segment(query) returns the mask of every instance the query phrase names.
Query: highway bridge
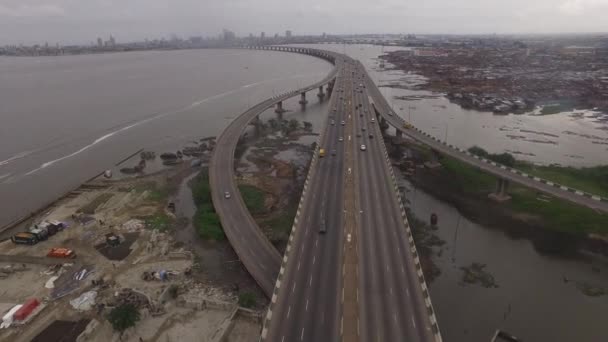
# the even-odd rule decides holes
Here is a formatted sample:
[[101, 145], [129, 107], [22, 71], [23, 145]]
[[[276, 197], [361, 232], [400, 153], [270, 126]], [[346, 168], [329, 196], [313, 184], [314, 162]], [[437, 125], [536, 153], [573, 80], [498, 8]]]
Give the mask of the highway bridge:
[[[210, 162], [209, 172], [211, 189], [214, 206], [220, 218], [225, 234], [242, 263], [268, 297], [272, 295], [275, 281], [279, 272], [281, 260], [280, 254], [262, 233], [247, 209], [236, 184], [234, 173], [234, 156], [237, 143], [248, 125], [267, 109], [277, 106], [280, 112], [282, 108], [282, 101], [321, 87], [331, 82], [335, 77], [338, 70], [334, 68], [323, 80], [307, 87], [275, 96], [256, 105], [240, 115], [230, 123], [218, 138], [214, 153]], [[330, 63], [334, 63], [334, 54], [312, 49], [299, 49], [298, 52], [325, 59]], [[230, 198], [226, 198], [226, 192]]]
[[[342, 54], [305, 48], [266, 46], [250, 48], [301, 53], [317, 56], [334, 63], [335, 67], [325, 79], [308, 87], [273, 97], [249, 109], [229, 125], [219, 138], [210, 166], [210, 177], [213, 201], [227, 236], [244, 265], [271, 300], [262, 331], [262, 341], [441, 341], [441, 337], [408, 222], [376, 117], [395, 126], [400, 134], [405, 134], [441, 152], [464, 161], [503, 179], [498, 192], [505, 192], [509, 180], [527, 185], [541, 191], [600, 210], [606, 205], [607, 200], [529, 177], [522, 173], [474, 156], [467, 152], [444, 143], [404, 123], [390, 107], [361, 64]], [[333, 93], [330, 100], [330, 111], [311, 164], [283, 260], [253, 221], [238, 191], [234, 176], [234, 149], [245, 127], [267, 109], [277, 105], [277, 112], [282, 112], [282, 101], [299, 94], [305, 104], [305, 93], [329, 83]], [[324, 159], [318, 156], [319, 147], [328, 151]]]

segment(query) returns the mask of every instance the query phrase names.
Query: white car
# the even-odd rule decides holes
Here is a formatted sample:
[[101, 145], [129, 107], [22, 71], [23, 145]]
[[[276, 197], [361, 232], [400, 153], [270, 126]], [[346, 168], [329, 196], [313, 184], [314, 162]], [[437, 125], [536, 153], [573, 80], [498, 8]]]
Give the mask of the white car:
[[375, 118], [371, 118], [371, 122], [374, 123], [375, 123]]
[[227, 199], [231, 198], [231, 195], [227, 190], [224, 194], [225, 198]]
[[360, 147], [360, 149], [361, 151], [365, 151], [366, 149], [366, 145], [362, 144]]
[[342, 142], [343, 142], [344, 138], [343, 140], [343, 137], [339, 137], [339, 141]]
[[344, 126], [345, 125], [345, 121], [341, 121], [341, 125]]

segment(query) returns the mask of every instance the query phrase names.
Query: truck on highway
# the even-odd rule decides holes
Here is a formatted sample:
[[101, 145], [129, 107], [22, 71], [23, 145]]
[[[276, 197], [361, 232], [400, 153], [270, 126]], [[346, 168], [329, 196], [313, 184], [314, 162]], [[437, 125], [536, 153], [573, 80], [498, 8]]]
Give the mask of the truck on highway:
[[404, 128], [409, 129], [413, 128], [413, 127], [410, 123], [406, 122], [405, 122], [403, 126]]
[[321, 148], [319, 151], [319, 157], [324, 157], [325, 155], [325, 149]]

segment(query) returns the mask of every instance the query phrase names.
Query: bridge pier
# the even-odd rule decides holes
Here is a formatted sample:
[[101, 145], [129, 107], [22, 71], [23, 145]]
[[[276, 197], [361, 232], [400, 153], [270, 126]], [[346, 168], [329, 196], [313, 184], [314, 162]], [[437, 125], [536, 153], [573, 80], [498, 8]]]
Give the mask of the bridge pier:
[[402, 131], [397, 128], [396, 129], [396, 136], [401, 138], [403, 135]]
[[499, 178], [497, 182], [497, 184], [495, 192], [488, 195], [489, 198], [497, 202], [504, 202], [509, 200], [512, 198], [507, 193], [509, 185], [509, 181], [505, 179], [501, 178]]
[[286, 111], [283, 109], [282, 102], [283, 101], [278, 101], [280, 102], [277, 102], [275, 110], [275, 113], [280, 114], [284, 113]]
[[306, 105], [308, 101], [306, 99], [306, 93], [304, 92], [301, 93], [301, 98], [299, 102], [302, 106], [305, 106]]
[[324, 91], [323, 86], [320, 86], [319, 89], [319, 91], [317, 95], [321, 101], [324, 99], [325, 95]]

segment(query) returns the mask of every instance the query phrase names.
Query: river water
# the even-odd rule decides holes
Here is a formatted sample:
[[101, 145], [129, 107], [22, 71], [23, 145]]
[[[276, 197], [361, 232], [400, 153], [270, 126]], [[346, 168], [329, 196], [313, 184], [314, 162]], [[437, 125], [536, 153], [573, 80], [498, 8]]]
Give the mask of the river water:
[[[274, 52], [222, 50], [196, 50], [192, 51], [146, 52], [99, 55], [38, 58], [0, 58], [0, 204], [0, 224], [33, 210], [140, 148], [172, 151], [195, 139], [219, 134], [231, 119], [250, 106], [273, 94], [321, 79], [331, 68], [326, 62], [305, 56]], [[478, 225], [459, 215], [456, 209], [406, 184], [411, 191], [406, 194], [416, 216], [426, 220], [433, 211], [439, 215], [439, 229], [436, 234], [447, 242], [434, 258], [442, 272], [430, 285], [432, 298], [445, 341], [488, 341], [496, 328], [502, 328], [529, 341], [607, 341], [608, 327], [603, 322], [608, 306], [608, 297], [586, 297], [576, 286], [581, 283], [608, 287], [608, 264], [600, 258], [565, 259], [539, 254], [527, 239], [513, 240], [502, 232]], [[414, 124], [440, 137], [448, 127], [448, 141], [465, 148], [477, 144], [493, 152], [514, 150], [536, 154], [532, 160], [545, 163], [554, 162], [570, 165], [593, 165], [605, 161], [606, 152], [581, 135], [606, 137], [601, 125], [589, 117], [573, 118], [568, 115], [538, 116], [502, 116], [463, 110], [427, 92], [381, 88], [386, 97], [415, 94], [432, 97], [417, 101], [394, 100], [394, 107], [406, 118], [411, 105]], [[382, 85], [404, 77], [403, 73], [378, 71], [379, 47], [322, 45], [317, 47], [347, 52], [367, 65], [372, 77]], [[484, 288], [478, 285], [462, 284], [460, 268], [474, 262], [485, 263], [487, 271], [495, 277], [499, 288]], [[502, 127], [522, 127], [559, 136], [540, 135], [559, 144], [531, 143], [509, 139]], [[284, 116], [313, 122], [315, 128], [323, 123], [326, 104], [318, 105], [310, 92], [308, 110], [289, 113]], [[182, 188], [176, 199], [184, 205], [180, 215], [190, 216], [194, 209], [189, 201], [189, 192]], [[298, 109], [297, 98], [286, 102], [288, 109]], [[183, 232], [186, 241], [192, 232]], [[562, 134], [570, 130], [580, 135]]]
[[174, 151], [193, 140], [219, 134], [232, 118], [256, 103], [277, 93], [312, 83], [324, 77], [332, 66], [323, 60], [301, 55], [267, 51], [221, 50], [184, 50], [180, 51], [155, 51], [77, 56], [0, 58], [0, 186], [0, 226], [34, 210], [141, 148], [162, 152]]
[[[405, 195], [415, 216], [428, 222], [431, 212], [439, 216], [437, 236], [446, 242], [444, 246], [436, 249], [432, 259], [442, 272], [428, 285], [444, 341], [488, 342], [496, 329], [503, 329], [527, 341], [546, 341], [557, 342], [586, 341], [593, 342], [608, 341], [608, 327], [604, 322], [604, 316], [608, 311], [608, 296], [588, 297], [578, 287], [586, 285], [608, 289], [608, 261], [603, 257], [591, 256], [568, 259], [539, 253], [528, 239], [513, 239], [500, 230], [481, 226], [460, 215], [456, 208], [425, 193], [404, 180], [399, 180], [408, 190]], [[416, 107], [411, 112], [412, 121], [417, 126], [441, 139], [445, 138], [446, 130], [448, 142], [463, 148], [479, 145], [492, 152], [519, 151], [517, 158], [544, 164], [553, 163], [577, 166], [605, 164], [608, 157], [606, 146], [592, 143], [608, 137], [605, 123], [597, 122], [594, 114], [587, 110], [584, 115], [574, 117], [569, 113], [545, 116], [523, 115], [497, 115], [462, 109], [439, 94], [423, 91], [389, 88], [380, 88], [386, 98], [393, 102], [393, 107], [403, 118], [408, 119], [410, 106]], [[323, 48], [345, 53], [360, 60], [367, 68], [372, 78], [380, 85], [390, 84], [398, 80], [407, 83], [417, 83], [423, 78], [394, 70], [384, 72], [379, 66], [377, 57], [382, 54], [381, 47], [366, 45], [322, 45]], [[493, 276], [498, 288], [488, 288], [462, 282], [463, 271], [459, 267], [469, 267], [473, 262], [486, 264], [485, 270]], [[558, 144], [538, 143], [509, 139], [510, 134], [524, 135], [531, 140], [551, 140]], [[395, 100], [393, 96], [413, 96], [424, 97], [415, 101]], [[521, 132], [521, 129], [555, 135]], [[563, 134], [566, 130], [577, 134]]]
[[[540, 164], [558, 163], [562, 165], [579, 166], [592, 166], [606, 163], [608, 159], [608, 115], [589, 110], [576, 110], [553, 115], [534, 115], [538, 110], [522, 115], [495, 115], [491, 113], [463, 109], [458, 105], [451, 102], [441, 94], [428, 91], [382, 87], [395, 84], [412, 87], [424, 81], [424, 77], [399, 71], [380, 68], [378, 56], [383, 54], [382, 47], [373, 45], [346, 45], [324, 44], [317, 47], [347, 54], [359, 60], [363, 63], [383, 94], [399, 115], [427, 133], [456, 146], [467, 149], [475, 144], [493, 153], [511, 152], [518, 158]], [[384, 53], [404, 49], [399, 47], [384, 47]], [[386, 63], [385, 68], [391, 68], [392, 64]], [[395, 98], [406, 96], [407, 100]]]

